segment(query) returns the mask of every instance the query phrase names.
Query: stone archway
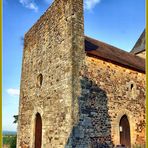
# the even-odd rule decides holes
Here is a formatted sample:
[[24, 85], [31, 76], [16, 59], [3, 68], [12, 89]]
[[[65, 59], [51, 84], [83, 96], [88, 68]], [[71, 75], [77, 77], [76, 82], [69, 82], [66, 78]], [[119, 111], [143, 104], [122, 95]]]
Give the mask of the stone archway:
[[118, 115], [114, 118], [111, 119], [113, 119], [112, 121], [111, 132], [112, 138], [114, 145], [119, 145], [120, 143], [120, 126], [119, 128], [121, 118], [125, 115], [126, 115], [130, 126], [130, 138], [131, 148], [133, 144], [134, 146], [136, 139], [135, 128], [136, 124], [135, 126], [135, 120], [136, 120], [132, 114], [131, 112], [126, 109], [122, 109], [116, 113]]
[[35, 125], [35, 148], [41, 148], [42, 142], [42, 121], [41, 117], [39, 113], [36, 114]]
[[127, 148], [131, 148], [131, 142], [130, 129], [130, 125], [128, 119], [126, 115], [123, 115], [120, 120], [119, 126], [120, 134], [120, 144], [122, 144], [126, 146]]

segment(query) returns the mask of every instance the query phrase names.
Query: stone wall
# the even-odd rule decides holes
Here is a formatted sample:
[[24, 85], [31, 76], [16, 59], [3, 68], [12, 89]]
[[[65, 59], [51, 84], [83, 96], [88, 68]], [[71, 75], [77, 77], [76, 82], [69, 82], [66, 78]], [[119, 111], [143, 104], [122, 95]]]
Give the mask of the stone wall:
[[146, 51], [142, 51], [144, 52], [141, 52], [135, 55], [140, 57], [146, 59]]
[[97, 59], [93, 57], [86, 56], [86, 61], [85, 70], [82, 74], [81, 84], [82, 90], [81, 95], [79, 99], [79, 111], [80, 119], [76, 127], [74, 127], [72, 138], [73, 147], [81, 148], [86, 147], [94, 147], [96, 143], [100, 144], [103, 140], [110, 148], [114, 145], [120, 144], [119, 125], [120, 120], [123, 115], [127, 116], [129, 121], [130, 127], [131, 143], [132, 147], [139, 145], [143, 146], [145, 143], [145, 74], [134, 71], [111, 63], [103, 60]]
[[79, 76], [82, 63], [84, 56], [84, 52], [83, 15], [83, 0], [55, 0], [48, 10], [45, 13], [29, 31], [25, 34], [24, 48], [22, 69], [21, 84], [20, 96], [19, 113], [18, 134], [17, 145], [18, 148], [34, 148], [35, 134], [35, 118], [37, 113], [41, 114], [42, 122], [42, 148], [63, 148], [66, 144], [70, 135], [73, 125], [77, 122], [78, 118], [78, 96], [80, 92], [80, 85]]
[[89, 78], [87, 75], [83, 75], [81, 79], [81, 84], [82, 90], [81, 94], [79, 98], [79, 120], [75, 126], [74, 126], [66, 148], [97, 148], [98, 143], [103, 139], [103, 140], [108, 146], [112, 148], [113, 146], [112, 140], [111, 137], [111, 126], [110, 117], [108, 111], [107, 101], [108, 101], [106, 92], [102, 89], [100, 88], [96, 82], [97, 81], [93, 81], [93, 78]]

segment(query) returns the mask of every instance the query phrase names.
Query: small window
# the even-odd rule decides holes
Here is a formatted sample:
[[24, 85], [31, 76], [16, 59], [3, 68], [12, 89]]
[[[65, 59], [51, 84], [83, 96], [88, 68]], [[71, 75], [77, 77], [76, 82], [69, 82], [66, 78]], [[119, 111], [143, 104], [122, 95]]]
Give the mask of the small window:
[[40, 74], [37, 76], [37, 86], [40, 87], [42, 86], [43, 80], [43, 76], [44, 75]]
[[133, 90], [134, 85], [132, 83], [131, 86], [131, 90]]

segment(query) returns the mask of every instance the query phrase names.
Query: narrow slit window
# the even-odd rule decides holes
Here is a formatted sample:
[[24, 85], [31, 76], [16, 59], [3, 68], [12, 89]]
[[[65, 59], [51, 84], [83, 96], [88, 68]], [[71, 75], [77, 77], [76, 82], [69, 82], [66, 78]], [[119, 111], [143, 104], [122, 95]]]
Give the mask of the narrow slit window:
[[133, 90], [134, 85], [132, 83], [131, 86], [131, 90]]
[[43, 80], [43, 76], [44, 75], [40, 74], [37, 76], [37, 86], [40, 87], [42, 86]]

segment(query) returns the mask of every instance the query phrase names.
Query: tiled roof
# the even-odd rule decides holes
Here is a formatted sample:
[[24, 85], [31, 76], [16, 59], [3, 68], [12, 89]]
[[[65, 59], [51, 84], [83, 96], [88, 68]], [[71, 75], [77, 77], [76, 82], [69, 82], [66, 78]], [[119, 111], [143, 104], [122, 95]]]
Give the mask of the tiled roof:
[[141, 52], [145, 51], [145, 29], [136, 43], [131, 51], [131, 53], [136, 54], [140, 53]]
[[85, 36], [85, 50], [88, 56], [93, 56], [100, 59], [111, 62], [124, 67], [135, 70], [140, 72], [145, 73], [145, 60], [132, 54], [110, 45], [94, 39], [89, 37]]

